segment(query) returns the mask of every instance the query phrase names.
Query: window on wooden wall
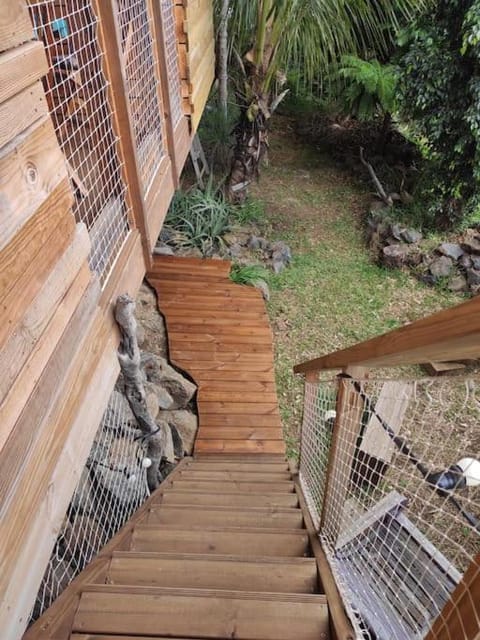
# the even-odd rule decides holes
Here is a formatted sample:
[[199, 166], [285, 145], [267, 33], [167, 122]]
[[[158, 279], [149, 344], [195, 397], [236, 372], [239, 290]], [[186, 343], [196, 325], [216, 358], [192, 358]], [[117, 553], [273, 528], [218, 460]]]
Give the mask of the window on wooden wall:
[[48, 0], [43, 2], [30, 1], [29, 5], [36, 37], [44, 41], [49, 65], [49, 72], [44, 82], [47, 100], [59, 143], [65, 156], [69, 175], [75, 195], [74, 214], [77, 221], [86, 223], [92, 243], [90, 265], [99, 275], [103, 284], [106, 280], [129, 232], [129, 209], [126, 197], [126, 187], [122, 175], [122, 164], [117, 146], [117, 138], [113, 125], [113, 110], [108, 98], [108, 85], [104, 72], [104, 56], [99, 43], [99, 24], [90, 0]]

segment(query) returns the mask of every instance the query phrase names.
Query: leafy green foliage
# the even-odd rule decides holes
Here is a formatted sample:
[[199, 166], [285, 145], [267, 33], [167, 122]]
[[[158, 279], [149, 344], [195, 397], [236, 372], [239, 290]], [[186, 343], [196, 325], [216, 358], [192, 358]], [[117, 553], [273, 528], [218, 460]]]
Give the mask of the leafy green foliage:
[[243, 203], [232, 208], [232, 219], [238, 224], [242, 226], [252, 224], [259, 223], [263, 221], [265, 217], [265, 211], [264, 204], [260, 201], [253, 198], [247, 198]]
[[259, 265], [248, 265], [244, 266], [238, 265], [233, 265], [230, 274], [230, 278], [234, 283], [242, 285], [256, 286], [260, 280], [267, 281], [269, 276], [268, 271], [263, 267]]
[[394, 66], [390, 65], [383, 65], [376, 59], [367, 61], [352, 55], [347, 55], [342, 57], [339, 75], [345, 80], [346, 84], [344, 91], [344, 95], [349, 113], [363, 120], [369, 120], [379, 113], [383, 114], [392, 113], [395, 109], [396, 77]]
[[198, 248], [205, 255], [210, 255], [223, 243], [222, 236], [230, 230], [231, 207], [225, 200], [220, 190], [215, 189], [211, 180], [205, 192], [195, 188], [187, 192], [179, 191], [175, 194], [166, 217], [165, 226], [175, 230], [176, 234], [175, 241], [177, 245]]
[[400, 74], [399, 78], [400, 104], [402, 115], [407, 118], [428, 163], [427, 179], [423, 180], [421, 192], [424, 200], [429, 202], [430, 217], [441, 227], [461, 223], [465, 224], [479, 216], [480, 156], [480, 0], [440, 0], [433, 8], [422, 16], [402, 38], [403, 53], [399, 60]]
[[201, 119], [198, 133], [208, 157], [211, 167], [222, 173], [228, 169], [231, 157], [232, 148], [234, 144], [234, 140], [233, 131], [239, 116], [239, 108], [234, 104], [229, 104], [226, 115], [222, 109], [216, 102], [214, 95], [209, 100]]

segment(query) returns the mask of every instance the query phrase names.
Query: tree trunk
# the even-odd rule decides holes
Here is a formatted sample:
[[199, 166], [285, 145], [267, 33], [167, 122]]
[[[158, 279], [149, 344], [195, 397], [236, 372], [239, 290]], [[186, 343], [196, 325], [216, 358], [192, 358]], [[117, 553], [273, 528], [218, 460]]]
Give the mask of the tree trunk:
[[228, 182], [228, 199], [235, 203], [242, 203], [247, 196], [248, 188], [252, 181], [258, 177], [260, 164], [267, 154], [268, 148], [268, 120], [260, 109], [252, 122], [247, 116], [246, 108], [242, 113], [241, 118], [235, 130], [236, 143], [233, 154], [232, 166]]
[[219, 103], [226, 120], [227, 117], [228, 103], [228, 22], [229, 0], [222, 0], [219, 29], [218, 46], [218, 70], [219, 92]]

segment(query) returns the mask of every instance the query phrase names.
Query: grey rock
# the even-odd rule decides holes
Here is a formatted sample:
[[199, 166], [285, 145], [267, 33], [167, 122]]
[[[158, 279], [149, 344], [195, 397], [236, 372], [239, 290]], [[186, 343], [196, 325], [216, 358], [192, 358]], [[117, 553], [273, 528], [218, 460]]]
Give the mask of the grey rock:
[[192, 453], [196, 434], [198, 427], [198, 423], [197, 416], [186, 410], [176, 410], [172, 411], [160, 411], [160, 420], [166, 422], [171, 425], [173, 424], [182, 439], [184, 451], [188, 456]]
[[268, 248], [269, 247], [269, 243], [265, 238], [259, 237], [252, 235], [249, 239], [247, 244], [248, 248], [255, 251], [260, 250], [264, 250]]
[[478, 256], [473, 256], [472, 254], [471, 259], [471, 266], [476, 270], [480, 270], [480, 257]]
[[390, 233], [393, 238], [398, 241], [402, 241], [402, 236], [403, 228], [398, 224], [393, 224], [391, 225], [390, 226]]
[[144, 470], [139, 466], [134, 469], [113, 469], [103, 466], [97, 466], [94, 470], [96, 481], [123, 505], [128, 505], [134, 503], [138, 495], [138, 484], [144, 481]]
[[436, 278], [444, 277], [448, 277], [451, 273], [453, 267], [453, 263], [451, 259], [445, 256], [441, 256], [433, 261], [430, 265], [429, 269], [431, 274]]
[[173, 248], [165, 244], [157, 244], [154, 249], [153, 252], [154, 255], [168, 255], [172, 256], [175, 255]]
[[169, 409], [177, 409], [185, 407], [190, 401], [197, 389], [196, 385], [191, 382], [184, 377], [172, 367], [168, 363], [163, 357], [147, 352], [143, 352], [141, 358], [141, 365], [147, 380], [164, 389], [170, 396], [173, 400], [173, 404]]
[[463, 236], [461, 243], [462, 248], [469, 253], [480, 254], [480, 234], [473, 229], [468, 229]]
[[468, 288], [467, 279], [462, 275], [455, 276], [449, 281], [448, 286], [449, 290], [453, 292], [465, 292]]
[[183, 441], [181, 436], [174, 423], [168, 423], [171, 431], [174, 449], [175, 457], [178, 458], [182, 458], [184, 454], [184, 450]]
[[95, 490], [93, 485], [88, 467], [84, 467], [76, 489], [72, 497], [71, 504], [71, 508], [76, 512], [87, 514], [92, 512], [93, 513], [95, 509]]
[[104, 539], [105, 531], [101, 523], [89, 515], [77, 515], [69, 526], [64, 529], [63, 536], [66, 551], [70, 556], [74, 556], [83, 563], [88, 563], [104, 544]]
[[242, 251], [242, 246], [238, 243], [234, 243], [229, 247], [228, 252], [231, 257], [237, 257], [241, 255]]
[[432, 274], [428, 273], [423, 273], [418, 276], [419, 281], [428, 286], [433, 286], [435, 285], [437, 280]]
[[383, 252], [382, 260], [385, 265], [390, 268], [400, 268], [405, 265], [410, 249], [408, 245], [404, 244], [393, 244], [383, 248]]
[[467, 270], [467, 278], [469, 286], [475, 286], [480, 284], [480, 270], [474, 269], [475, 268], [471, 268]]
[[260, 290], [265, 301], [269, 301], [270, 297], [270, 293], [268, 285], [263, 279], [258, 279], [253, 283], [254, 287]]
[[142, 325], [138, 324], [137, 323], [136, 331], [137, 341], [140, 348], [145, 344], [146, 337], [146, 333], [145, 330]]
[[161, 385], [156, 384], [152, 382], [146, 382], [144, 386], [147, 393], [147, 405], [149, 401], [148, 398], [149, 395], [153, 395], [155, 399], [156, 407], [156, 412], [153, 414], [156, 418], [159, 409], [168, 410], [176, 408], [174, 400], [168, 391]]
[[171, 241], [174, 235], [172, 231], [166, 227], [164, 226], [161, 231], [157, 241], [157, 243], [163, 244], [167, 243]]
[[423, 237], [421, 233], [414, 229], [405, 229], [401, 231], [401, 239], [409, 244], [415, 244], [421, 241]]
[[163, 440], [164, 444], [163, 447], [163, 458], [170, 463], [175, 463], [175, 451], [174, 444], [171, 427], [167, 421], [163, 421], [158, 425], [161, 427], [163, 434]]
[[473, 262], [471, 257], [469, 255], [465, 254], [463, 255], [462, 255], [458, 261], [458, 264], [462, 267], [466, 269], [472, 267]]
[[438, 247], [438, 251], [444, 255], [456, 261], [460, 259], [464, 255], [464, 251], [459, 244], [453, 243], [443, 243]]
[[283, 260], [279, 259], [274, 259], [272, 263], [272, 267], [275, 273], [277, 274], [284, 270], [286, 266], [285, 262]]
[[292, 257], [291, 249], [285, 242], [281, 241], [276, 241], [270, 245], [270, 249], [272, 253], [272, 260], [282, 260], [286, 264], [290, 264]]

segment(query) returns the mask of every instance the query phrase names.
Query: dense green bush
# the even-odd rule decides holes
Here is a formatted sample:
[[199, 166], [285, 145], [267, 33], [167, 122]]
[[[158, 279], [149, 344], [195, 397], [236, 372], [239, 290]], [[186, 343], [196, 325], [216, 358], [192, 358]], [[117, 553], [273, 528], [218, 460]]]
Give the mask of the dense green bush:
[[403, 52], [399, 60], [399, 103], [402, 116], [407, 119], [417, 142], [427, 160], [427, 171], [420, 182], [423, 199], [428, 205], [427, 213], [438, 228], [480, 221], [480, 0], [439, 0], [402, 37]]

